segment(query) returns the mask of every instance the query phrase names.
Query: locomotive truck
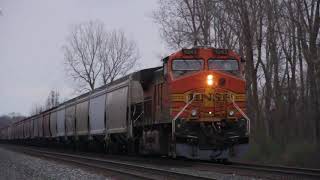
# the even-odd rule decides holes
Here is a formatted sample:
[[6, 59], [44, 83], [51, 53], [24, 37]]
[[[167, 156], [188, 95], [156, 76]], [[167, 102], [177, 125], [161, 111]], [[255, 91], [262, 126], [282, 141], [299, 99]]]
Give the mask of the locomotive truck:
[[10, 142], [47, 146], [63, 144], [75, 147], [89, 146], [93, 144], [95, 148], [100, 148], [109, 153], [118, 153], [149, 154], [210, 160], [223, 159], [240, 156], [247, 148], [250, 130], [250, 120], [246, 115], [245, 81], [243, 77], [244, 67], [244, 60], [232, 50], [203, 47], [197, 47], [189, 49], [183, 49], [170, 55], [162, 60], [163, 65], [159, 67], [144, 69], [130, 74], [89, 92], [67, 101], [53, 108], [15, 123], [1, 130], [1, 139]]

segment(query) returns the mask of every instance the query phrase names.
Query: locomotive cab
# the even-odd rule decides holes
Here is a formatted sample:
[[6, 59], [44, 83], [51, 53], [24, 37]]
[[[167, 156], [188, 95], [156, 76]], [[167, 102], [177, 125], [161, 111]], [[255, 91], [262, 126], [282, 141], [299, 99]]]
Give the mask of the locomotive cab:
[[[208, 159], [203, 157], [210, 156], [212, 159], [229, 157], [237, 146], [248, 143], [248, 136], [250, 129], [249, 124], [249, 120], [245, 114], [246, 109], [245, 86], [245, 81], [242, 73], [244, 69], [243, 60], [233, 51], [225, 49], [203, 48], [194, 48], [192, 49], [184, 49], [164, 59], [164, 65], [163, 70], [169, 96], [167, 100], [169, 103], [169, 116], [172, 123], [172, 140], [175, 145], [175, 151], [177, 156], [184, 156], [190, 158], [196, 157], [202, 159]], [[192, 152], [196, 146], [198, 155], [186, 153], [188, 148]]]

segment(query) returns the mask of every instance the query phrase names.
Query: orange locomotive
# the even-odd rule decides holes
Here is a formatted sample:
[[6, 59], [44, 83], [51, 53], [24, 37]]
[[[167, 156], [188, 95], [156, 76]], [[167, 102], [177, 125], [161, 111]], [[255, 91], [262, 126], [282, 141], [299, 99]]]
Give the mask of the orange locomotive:
[[209, 48], [195, 48], [191, 49], [184, 49], [173, 54], [164, 59], [162, 68], [154, 71], [153, 82], [148, 84], [149, 88], [144, 88], [144, 98], [153, 97], [152, 104], [153, 109], [148, 114], [148, 105], [145, 101], [144, 108], [144, 122], [148, 119], [154, 121], [147, 126], [148, 123], [142, 123], [143, 131], [135, 126], [136, 134], [141, 134], [140, 147], [139, 151], [146, 154], [153, 153], [164, 154], [168, 153], [172, 156], [180, 156], [193, 159], [226, 159], [232, 156], [238, 156], [240, 152], [244, 150], [248, 143], [248, 135], [250, 130], [249, 123], [249, 119], [245, 114], [246, 99], [245, 96], [245, 81], [242, 76], [243, 68], [241, 64], [243, 61], [240, 56], [230, 50]]

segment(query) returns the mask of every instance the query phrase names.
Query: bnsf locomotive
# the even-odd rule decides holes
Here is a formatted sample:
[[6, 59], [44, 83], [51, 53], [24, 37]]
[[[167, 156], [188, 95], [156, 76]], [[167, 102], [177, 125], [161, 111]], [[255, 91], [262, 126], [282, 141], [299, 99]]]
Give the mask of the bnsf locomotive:
[[247, 147], [250, 128], [250, 122], [245, 113], [246, 102], [245, 89], [245, 82], [242, 76], [243, 69], [241, 57], [231, 50], [198, 47], [200, 48], [183, 49], [163, 59], [163, 66], [154, 68], [146, 69], [135, 72], [97, 89], [70, 100], [58, 106], [36, 115], [15, 123], [1, 131], [1, 138], [6, 141], [47, 146], [56, 145], [68, 145], [79, 148], [86, 146], [99, 148], [111, 153], [120, 153], [153, 154], [194, 159], [223, 159], [233, 156], [237, 156]]

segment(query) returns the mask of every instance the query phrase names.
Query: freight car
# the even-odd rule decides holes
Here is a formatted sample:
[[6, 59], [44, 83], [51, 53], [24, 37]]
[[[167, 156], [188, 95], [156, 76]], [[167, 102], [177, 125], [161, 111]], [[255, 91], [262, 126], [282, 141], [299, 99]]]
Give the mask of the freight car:
[[163, 66], [141, 70], [130, 74], [106, 85], [68, 101], [58, 106], [36, 115], [25, 119], [1, 130], [1, 139], [9, 141], [47, 146], [56, 145], [70, 145], [77, 148], [87, 147], [93, 144], [109, 153], [129, 153], [166, 155], [174, 157], [184, 157], [192, 159], [225, 159], [231, 156], [239, 156], [248, 145], [250, 129], [249, 118], [245, 115], [246, 110], [245, 81], [243, 77], [243, 59], [233, 51], [225, 49], [219, 49], [204, 47], [197, 47], [190, 49], [183, 49], [163, 59]]

